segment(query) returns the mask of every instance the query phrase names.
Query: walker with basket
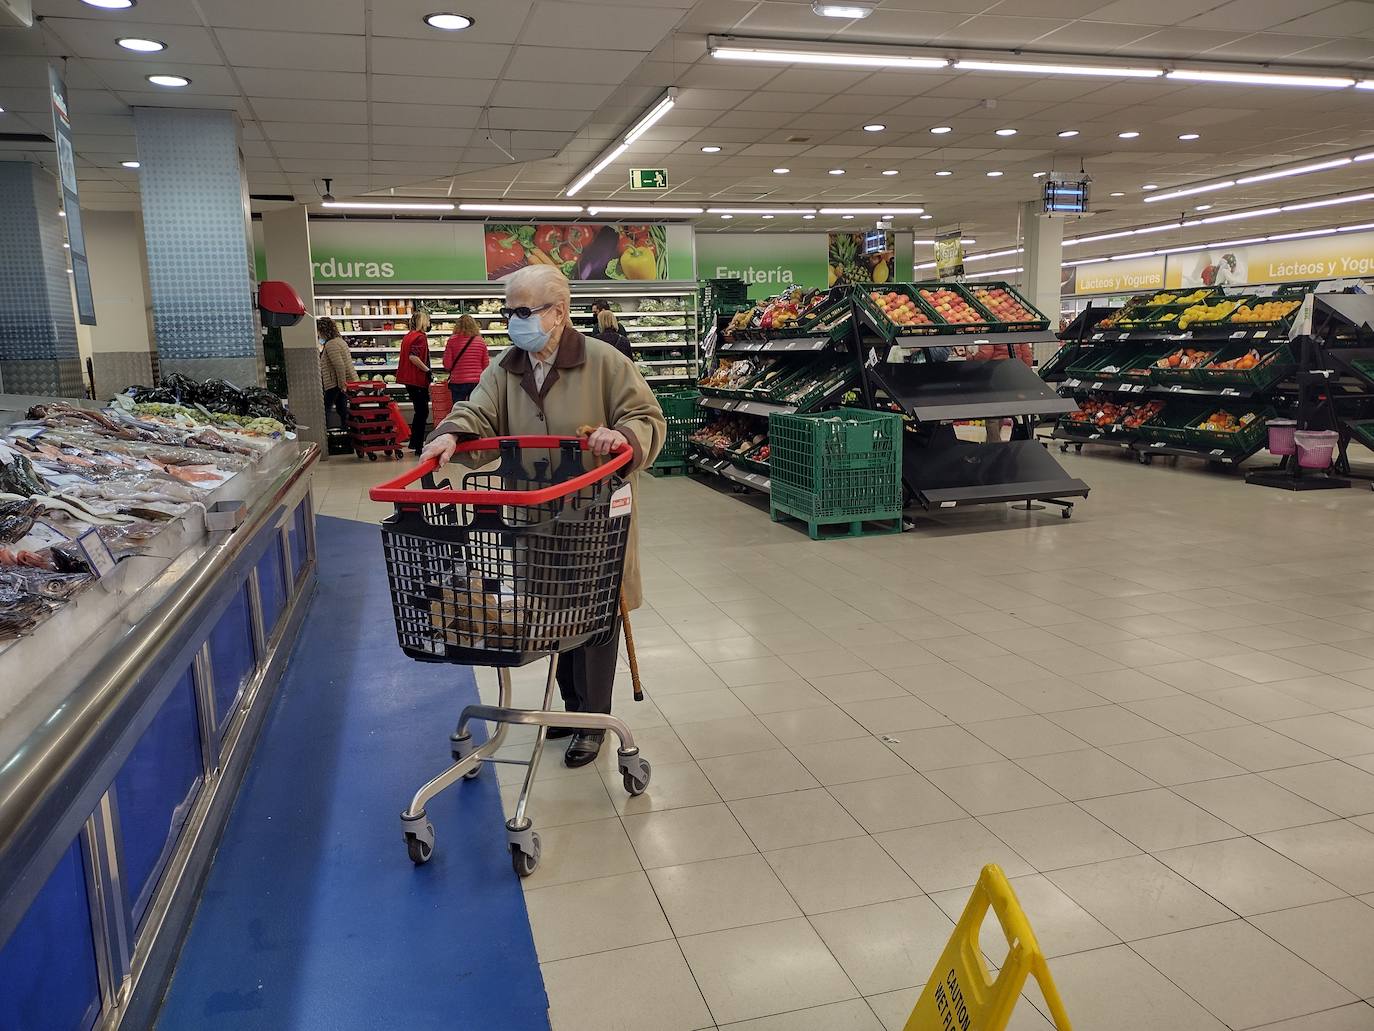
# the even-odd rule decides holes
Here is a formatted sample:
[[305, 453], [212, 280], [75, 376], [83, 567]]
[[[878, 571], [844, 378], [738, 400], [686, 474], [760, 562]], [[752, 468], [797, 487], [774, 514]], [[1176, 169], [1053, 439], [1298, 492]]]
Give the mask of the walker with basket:
[[[548, 436], [490, 438], [459, 443], [455, 459], [473, 465], [495, 455], [496, 467], [463, 473], [460, 490], [435, 479], [433, 459], [370, 491], [371, 500], [395, 504], [395, 512], [382, 523], [383, 548], [399, 643], [406, 654], [420, 661], [495, 666], [500, 686], [497, 705], [467, 705], [450, 739], [453, 764], [418, 790], [400, 819], [409, 856], [417, 865], [430, 859], [436, 835], [424, 807], [435, 795], [460, 780], [475, 778], [486, 761], [526, 766], [522, 788], [506, 828], [513, 867], [522, 878], [535, 871], [542, 848], [527, 809], [549, 726], [614, 733], [619, 740], [617, 759], [625, 791], [638, 796], [648, 787], [651, 771], [625, 722], [613, 715], [552, 710], [559, 654], [586, 644], [604, 643], [615, 630], [632, 505], [631, 488], [621, 474], [633, 457], [629, 447], [619, 446], [604, 464], [586, 469], [586, 439]], [[512, 708], [510, 668], [548, 658], [547, 680], [541, 709]], [[538, 727], [529, 760], [496, 756], [511, 723]], [[474, 720], [495, 724], [486, 742], [475, 745], [470, 726]]]

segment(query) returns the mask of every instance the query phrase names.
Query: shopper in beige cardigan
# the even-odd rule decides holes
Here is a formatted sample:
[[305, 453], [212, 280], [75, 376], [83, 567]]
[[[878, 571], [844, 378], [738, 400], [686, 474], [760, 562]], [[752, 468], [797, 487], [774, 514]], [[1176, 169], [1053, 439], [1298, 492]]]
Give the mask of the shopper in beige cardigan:
[[[589, 437], [590, 450], [601, 456], [624, 444], [634, 453], [627, 475], [633, 490], [637, 486], [638, 472], [653, 462], [665, 441], [666, 425], [659, 403], [633, 363], [603, 341], [584, 336], [570, 325], [571, 288], [559, 269], [536, 264], [517, 271], [506, 281], [506, 316], [513, 345], [497, 363], [487, 367], [469, 400], [458, 404], [431, 437], [422, 455], [449, 461], [459, 439], [506, 435], [576, 435], [581, 426], [596, 427]], [[559, 655], [558, 682], [567, 710], [609, 713], [619, 639], [619, 623], [609, 644], [584, 647]], [[633, 505], [622, 589], [630, 610], [643, 602], [637, 547], [639, 504]], [[577, 732], [570, 743], [564, 762], [574, 767], [594, 762], [601, 744], [602, 732]], [[573, 731], [555, 728], [549, 736], [568, 736]]]
[[326, 414], [332, 406], [339, 417], [342, 429], [348, 430], [348, 401], [344, 384], [358, 380], [358, 376], [351, 354], [334, 321], [326, 316], [317, 319], [317, 334], [322, 346], [319, 359]]

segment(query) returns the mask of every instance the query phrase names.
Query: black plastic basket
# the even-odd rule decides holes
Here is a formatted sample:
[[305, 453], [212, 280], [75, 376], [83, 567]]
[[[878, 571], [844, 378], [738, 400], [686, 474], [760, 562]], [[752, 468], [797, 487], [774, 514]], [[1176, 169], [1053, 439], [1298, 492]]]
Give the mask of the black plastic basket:
[[369, 492], [372, 500], [393, 503], [396, 511], [382, 523], [383, 548], [399, 643], [406, 654], [420, 660], [492, 666], [520, 666], [546, 655], [609, 639], [617, 614], [631, 511], [630, 488], [619, 472], [632, 458], [627, 448], [589, 472], [584, 440], [551, 437], [491, 438], [460, 445], [460, 457], [467, 462], [498, 451], [498, 467], [464, 473], [460, 490], [434, 480], [432, 460]]

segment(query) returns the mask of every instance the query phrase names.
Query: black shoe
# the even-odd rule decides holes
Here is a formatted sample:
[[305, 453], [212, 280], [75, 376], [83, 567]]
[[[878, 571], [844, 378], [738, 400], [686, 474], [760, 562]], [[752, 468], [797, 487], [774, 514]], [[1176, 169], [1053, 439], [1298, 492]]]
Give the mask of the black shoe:
[[551, 726], [547, 728], [546, 738], [550, 740], [566, 738], [576, 734], [575, 728], [565, 727]]
[[578, 768], [592, 763], [598, 756], [604, 735], [602, 731], [577, 732], [569, 745], [565, 755], [564, 764], [570, 768]]

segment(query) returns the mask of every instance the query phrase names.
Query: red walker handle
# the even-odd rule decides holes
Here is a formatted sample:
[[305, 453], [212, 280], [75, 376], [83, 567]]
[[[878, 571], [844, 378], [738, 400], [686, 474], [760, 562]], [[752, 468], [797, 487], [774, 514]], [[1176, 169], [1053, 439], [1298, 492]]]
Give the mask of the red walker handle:
[[[575, 493], [606, 478], [632, 461], [634, 452], [627, 446], [617, 446], [606, 463], [577, 477], [536, 490], [526, 491], [504, 491], [407, 488], [411, 484], [440, 468], [437, 459], [428, 459], [397, 477], [371, 489], [368, 496], [374, 501], [401, 504], [447, 504], [497, 506], [539, 506]], [[459, 443], [454, 454], [499, 450], [502, 441], [515, 441], [522, 448], [554, 450], [566, 441], [577, 441], [583, 451], [588, 450], [587, 438], [549, 436], [508, 436], [477, 439]]]

